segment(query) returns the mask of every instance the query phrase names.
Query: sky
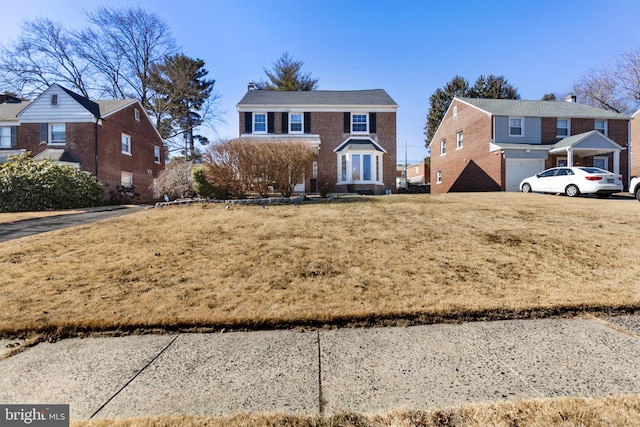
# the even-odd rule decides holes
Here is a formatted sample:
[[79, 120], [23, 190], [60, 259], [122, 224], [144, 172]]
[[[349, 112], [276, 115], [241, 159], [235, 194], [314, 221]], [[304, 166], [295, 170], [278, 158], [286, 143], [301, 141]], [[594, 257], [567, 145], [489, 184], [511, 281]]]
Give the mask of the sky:
[[640, 46], [637, 20], [640, 15], [640, 3], [636, 0], [589, 0], [481, 1], [335, 0], [297, 1], [211, 0], [110, 0], [106, 2], [86, 0], [24, 0], [3, 4], [4, 19], [0, 31], [0, 43], [7, 45], [19, 37], [23, 20], [44, 16], [75, 30], [86, 25], [85, 12], [94, 10], [100, 5], [141, 7], [167, 23], [183, 54], [205, 61], [208, 77], [216, 80], [215, 89], [224, 122], [217, 125], [215, 138], [234, 138], [239, 136], [237, 104], [246, 92], [248, 83], [265, 79], [264, 69], [271, 69], [275, 61], [285, 52], [304, 63], [302, 71], [318, 79], [320, 90], [350, 90], [383, 89], [397, 102], [397, 158], [400, 163], [406, 158], [410, 164], [427, 156], [424, 132], [430, 95], [458, 74], [472, 83], [481, 75], [502, 75], [517, 89], [522, 99], [539, 99], [546, 93], [568, 94], [574, 82], [591, 69], [609, 66], [623, 52]]

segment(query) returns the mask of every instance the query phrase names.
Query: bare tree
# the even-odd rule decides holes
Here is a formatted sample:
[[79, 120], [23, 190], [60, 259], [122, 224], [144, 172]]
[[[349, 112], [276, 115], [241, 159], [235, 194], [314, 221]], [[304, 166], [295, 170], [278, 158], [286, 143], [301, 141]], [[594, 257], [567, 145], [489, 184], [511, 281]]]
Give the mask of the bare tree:
[[76, 42], [74, 35], [64, 28], [61, 24], [45, 18], [40, 18], [23, 22], [22, 32], [17, 41], [8, 46], [3, 46], [0, 50], [0, 76], [6, 88], [25, 97], [32, 97], [40, 93], [54, 82], [69, 86], [83, 95], [88, 97], [90, 89], [87, 82], [92, 80], [91, 69], [91, 64], [78, 54]]
[[619, 113], [630, 114], [640, 106], [640, 49], [636, 48], [620, 54], [614, 63], [603, 67], [589, 70], [581, 76], [573, 85], [573, 90], [579, 101], [590, 105]]

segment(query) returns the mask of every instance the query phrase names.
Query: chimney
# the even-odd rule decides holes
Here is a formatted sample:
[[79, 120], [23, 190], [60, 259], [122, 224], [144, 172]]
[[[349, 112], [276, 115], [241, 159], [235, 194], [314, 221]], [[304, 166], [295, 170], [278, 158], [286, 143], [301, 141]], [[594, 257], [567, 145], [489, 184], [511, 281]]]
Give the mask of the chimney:
[[254, 83], [253, 82], [249, 82], [248, 85], [248, 89], [249, 91], [257, 89], [256, 88], [256, 87]]
[[576, 103], [577, 102], [577, 98], [576, 95], [570, 94], [566, 96], [565, 101], [568, 102]]

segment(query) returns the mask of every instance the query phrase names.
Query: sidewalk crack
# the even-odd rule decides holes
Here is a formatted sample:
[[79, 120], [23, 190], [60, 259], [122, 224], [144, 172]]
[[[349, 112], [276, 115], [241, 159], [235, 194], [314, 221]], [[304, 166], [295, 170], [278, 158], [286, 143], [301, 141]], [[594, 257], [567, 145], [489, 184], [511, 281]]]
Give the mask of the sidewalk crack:
[[323, 395], [322, 376], [322, 364], [321, 347], [320, 332], [318, 329], [317, 334], [317, 339], [318, 361], [318, 389], [319, 403], [318, 401], [319, 409], [319, 415], [322, 417], [324, 413], [326, 402]]
[[128, 386], [131, 383], [143, 372], [164, 353], [177, 339], [180, 335], [179, 333], [152, 359], [139, 371], [128, 381], [112, 396], [92, 414], [89, 418], [90, 420], [94, 417]]

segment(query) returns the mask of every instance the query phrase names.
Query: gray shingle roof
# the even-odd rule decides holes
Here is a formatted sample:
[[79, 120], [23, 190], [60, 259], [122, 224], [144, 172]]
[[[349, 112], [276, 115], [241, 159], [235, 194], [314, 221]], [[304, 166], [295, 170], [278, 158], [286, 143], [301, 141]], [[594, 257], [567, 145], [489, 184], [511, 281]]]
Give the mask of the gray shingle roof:
[[250, 105], [283, 105], [328, 106], [392, 106], [397, 107], [395, 101], [382, 89], [375, 89], [373, 90], [337, 91], [326, 91], [322, 90], [306, 91], [280, 91], [258, 90], [249, 90], [239, 102], [237, 106]]
[[34, 161], [35, 160], [49, 159], [55, 162], [60, 162], [81, 163], [79, 159], [73, 154], [69, 151], [65, 149], [46, 149], [34, 157]]
[[0, 104], [0, 121], [17, 121], [17, 115], [19, 112], [30, 104], [30, 102], [22, 102], [20, 103], [6, 103]]
[[464, 98], [460, 97], [459, 99], [477, 107], [495, 116], [549, 117], [591, 118], [606, 119], [629, 119], [630, 117], [610, 111], [605, 110], [579, 103], [559, 101], [540, 101], [524, 100], [494, 99]]

